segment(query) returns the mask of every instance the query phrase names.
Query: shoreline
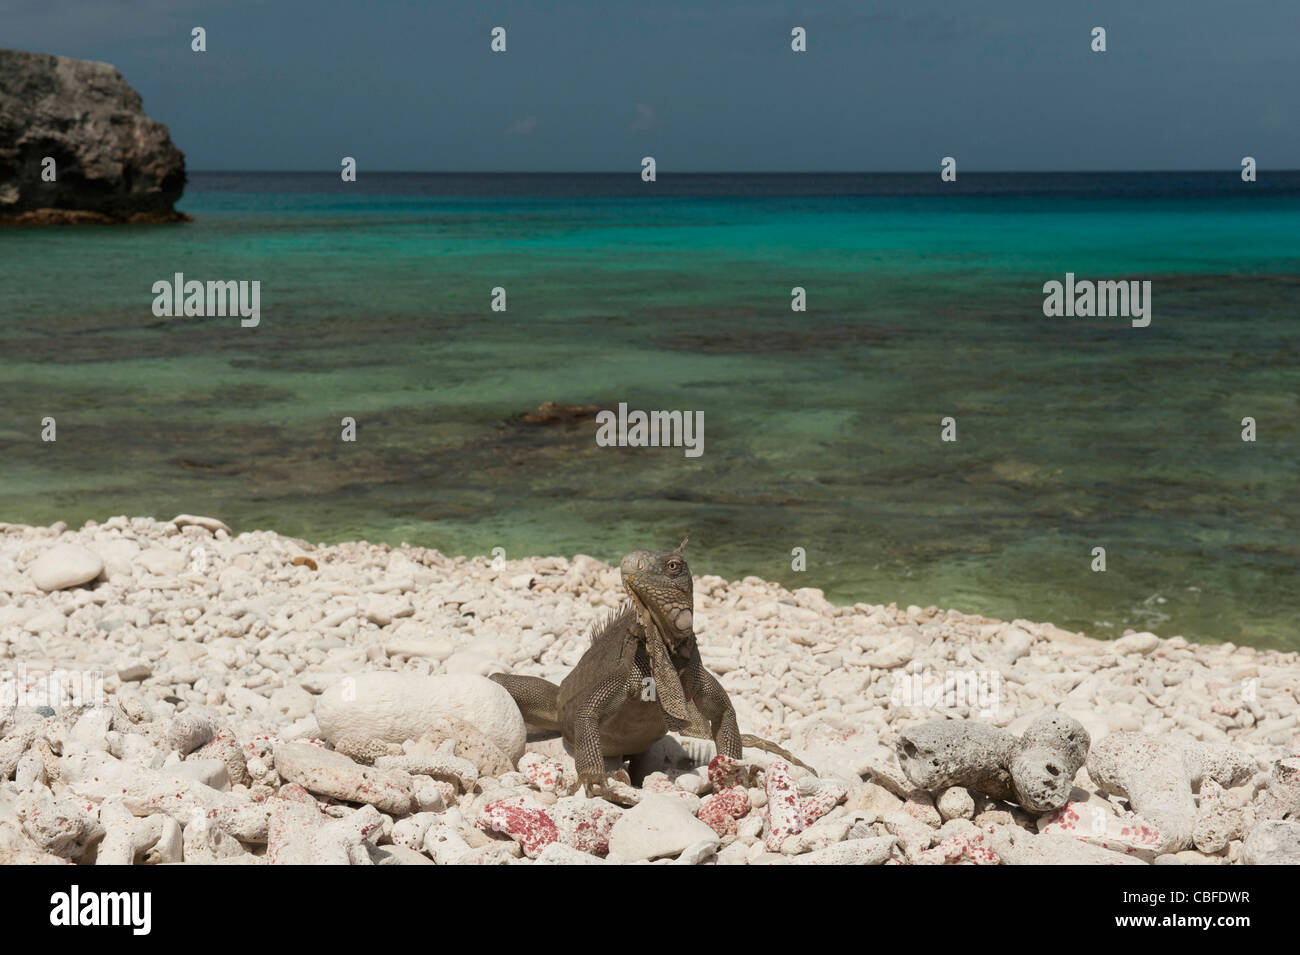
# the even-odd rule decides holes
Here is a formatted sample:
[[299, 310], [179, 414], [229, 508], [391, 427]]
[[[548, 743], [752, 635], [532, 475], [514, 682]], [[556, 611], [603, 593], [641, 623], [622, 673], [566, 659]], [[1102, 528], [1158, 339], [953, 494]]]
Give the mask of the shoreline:
[[[835, 807], [808, 831], [850, 818], [872, 834], [764, 848], [753, 823], [764, 807], [756, 805], [709, 855], [722, 861], [774, 862], [875, 839], [895, 840], [880, 861], [976, 861], [989, 851], [1006, 863], [1061, 852], [1078, 862], [1104, 861], [1096, 853], [1145, 861], [1221, 864], [1242, 861], [1248, 835], [1264, 822], [1280, 784], [1268, 785], [1280, 760], [1300, 753], [1299, 654], [1133, 633], [1109, 642], [1026, 620], [1006, 621], [934, 608], [832, 604], [813, 587], [791, 591], [753, 576], [736, 581], [696, 573], [696, 621], [702, 659], [730, 694], [742, 731], [770, 738], [818, 768], [821, 780], [803, 780]], [[276, 747], [334, 747], [336, 757], [353, 766], [318, 707], [338, 682], [366, 672], [480, 685], [491, 672], [511, 672], [560, 681], [581, 657], [591, 623], [623, 600], [617, 570], [590, 557], [452, 558], [430, 549], [355, 542], [320, 547], [263, 530], [231, 535], [219, 520], [182, 516], [172, 521], [118, 517], [77, 530], [0, 523], [0, 672], [60, 667], [101, 672], [107, 707], [52, 706], [53, 714], [0, 709], [0, 851], [82, 858], [88, 846], [31, 832], [31, 799], [79, 804], [87, 844], [107, 806], [68, 764], [76, 758], [104, 772], [135, 764], [148, 779], [187, 769], [210, 771], [185, 799], [252, 807], [274, 805], [298, 782], [288, 748], [279, 771]], [[1069, 832], [1063, 820], [955, 786], [919, 794], [897, 760], [900, 737], [930, 719], [974, 720], [1021, 736], [1045, 708], [1078, 722], [1096, 745], [1114, 734], [1145, 734], [1168, 745], [1230, 749], [1240, 763], [1228, 785], [1202, 784], [1200, 813], [1230, 820], [1231, 838], [1175, 849], [1118, 835], [1136, 816], [1130, 799], [1100, 791], [1087, 766], [1079, 768], [1070, 802], [1104, 816], [1103, 837]], [[460, 794], [445, 773], [402, 772], [412, 812], [388, 811], [397, 824], [426, 812], [459, 813], [467, 852], [530, 859], [527, 841], [504, 822], [494, 829], [489, 793], [548, 806], [603, 803], [564, 791], [565, 756], [557, 741], [536, 741], [508, 761], [520, 771], [484, 772]], [[192, 861], [265, 862], [269, 851], [264, 827], [223, 843], [212, 831], [195, 843]], [[699, 803], [710, 791], [705, 754], [690, 741], [691, 766], [667, 764], [655, 785]], [[215, 727], [203, 745], [182, 752], [173, 739], [177, 721]], [[761, 804], [779, 772], [754, 754], [764, 787], [750, 786], [752, 800]], [[411, 762], [421, 743], [389, 741], [386, 758]], [[325, 819], [346, 818], [350, 801], [336, 795], [319, 804]], [[972, 805], [954, 810], [943, 799], [960, 788]], [[237, 742], [235, 756], [217, 747], [220, 739]]]
[[95, 210], [52, 208], [37, 208], [18, 213], [0, 214], [0, 226], [66, 226], [89, 225], [162, 225], [194, 222], [194, 216], [177, 210], [168, 213], [148, 212], [137, 212], [127, 216], [112, 216]]

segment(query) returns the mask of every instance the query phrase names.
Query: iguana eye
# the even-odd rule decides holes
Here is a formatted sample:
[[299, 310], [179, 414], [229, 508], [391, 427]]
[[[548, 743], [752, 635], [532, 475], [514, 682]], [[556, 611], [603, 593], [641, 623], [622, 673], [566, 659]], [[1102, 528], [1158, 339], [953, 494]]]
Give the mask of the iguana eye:
[[666, 566], [669, 573], [677, 574], [681, 568], [681, 562], [675, 559], [669, 561]]

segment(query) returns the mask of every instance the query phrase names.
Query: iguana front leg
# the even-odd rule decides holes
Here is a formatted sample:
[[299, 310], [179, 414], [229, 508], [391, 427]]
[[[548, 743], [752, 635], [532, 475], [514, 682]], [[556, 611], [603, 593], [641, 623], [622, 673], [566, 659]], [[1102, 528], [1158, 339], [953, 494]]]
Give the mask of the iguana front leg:
[[689, 684], [693, 684], [694, 694], [693, 701], [701, 714], [709, 723], [710, 732], [718, 754], [736, 759], [742, 758], [742, 740], [734, 708], [719, 681], [701, 665], [694, 668]]
[[[816, 771], [783, 748], [772, 742], [757, 736], [739, 733], [737, 717], [727, 694], [716, 678], [700, 665], [693, 681], [696, 688], [695, 703], [701, 714], [709, 720], [713, 738], [718, 754], [738, 759], [742, 757], [742, 747], [747, 746], [771, 753], [812, 772]], [[688, 728], [687, 735], [695, 735]]]
[[574, 759], [579, 778], [588, 796], [594, 795], [596, 787], [605, 785], [607, 778], [600, 738], [600, 725], [603, 720], [615, 714], [626, 699], [629, 691], [629, 680], [627, 672], [620, 668], [590, 689], [586, 696], [577, 702], [572, 725]]

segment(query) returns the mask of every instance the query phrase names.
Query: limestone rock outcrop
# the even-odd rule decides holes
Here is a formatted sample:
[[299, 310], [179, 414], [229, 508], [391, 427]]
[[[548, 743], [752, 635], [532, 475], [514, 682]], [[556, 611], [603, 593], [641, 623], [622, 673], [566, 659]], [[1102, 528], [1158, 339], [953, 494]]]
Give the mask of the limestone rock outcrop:
[[[171, 222], [190, 218], [173, 210], [186, 182], [184, 155], [171, 141], [167, 127], [145, 115], [141, 97], [110, 64], [11, 50], [0, 50], [0, 220], [37, 223]], [[54, 159], [54, 182], [43, 177], [47, 157]]]

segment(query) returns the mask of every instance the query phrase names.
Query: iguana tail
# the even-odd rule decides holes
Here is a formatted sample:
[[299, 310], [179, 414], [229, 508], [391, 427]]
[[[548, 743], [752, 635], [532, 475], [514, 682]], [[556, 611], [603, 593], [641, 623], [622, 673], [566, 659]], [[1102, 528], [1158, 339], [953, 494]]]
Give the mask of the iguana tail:
[[776, 755], [817, 775], [817, 772], [813, 767], [809, 766], [778, 745], [760, 737], [749, 734], [741, 734], [741, 740], [742, 746], [759, 749]]
[[522, 714], [529, 733], [561, 731], [558, 709], [559, 686], [541, 678], [528, 676], [497, 673], [488, 677], [508, 690]]

